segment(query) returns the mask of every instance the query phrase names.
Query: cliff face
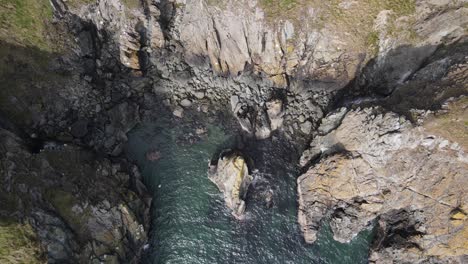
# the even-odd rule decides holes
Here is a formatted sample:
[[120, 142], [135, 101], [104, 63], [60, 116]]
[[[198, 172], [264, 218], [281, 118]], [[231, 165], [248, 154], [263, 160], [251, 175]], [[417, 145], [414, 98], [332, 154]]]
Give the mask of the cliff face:
[[[2, 128], [0, 143], [0, 168], [2, 184], [2, 193], [0, 197], [2, 201], [1, 216], [2, 226], [16, 218], [28, 221], [36, 231], [41, 248], [47, 252], [46, 258], [49, 263], [76, 263], [109, 261], [113, 263], [119, 260], [125, 260], [130, 263], [136, 263], [141, 254], [141, 249], [147, 239], [145, 231], [149, 224], [148, 212], [151, 199], [147, 195], [137, 168], [124, 160], [116, 161], [98, 157], [89, 151], [71, 145], [48, 142], [39, 153], [32, 153], [21, 139]], [[10, 256], [0, 256], [1, 261], [12, 262], [15, 258], [14, 253]]]
[[[404, 118], [392, 113], [386, 113], [374, 107], [349, 111], [336, 129], [323, 136], [317, 136], [311, 143], [312, 148], [309, 153], [316, 151], [324, 153], [324, 157], [298, 179], [299, 209], [299, 221], [303, 229], [306, 241], [310, 243], [315, 241], [317, 231], [323, 218], [329, 217], [334, 237], [337, 241], [348, 242], [362, 230], [370, 225], [373, 220], [377, 220], [378, 233], [370, 260], [378, 263], [407, 262], [415, 263], [425, 258], [435, 257], [448, 261], [453, 258], [462, 264], [467, 248], [465, 243], [466, 233], [466, 194], [467, 156], [464, 152], [465, 148], [458, 143], [443, 138], [439, 132], [426, 130], [425, 125], [415, 128]], [[461, 116], [466, 120], [466, 97], [455, 105], [463, 108]], [[446, 117], [442, 114], [431, 122], [437, 122]]]
[[[299, 180], [300, 221], [304, 228], [306, 240], [311, 242], [324, 214], [332, 214], [332, 227], [338, 240], [349, 240], [373, 219], [379, 219], [382, 234], [372, 259], [396, 258], [392, 250], [405, 250], [393, 235], [400, 227], [392, 221], [400, 216], [412, 231], [402, 237], [418, 245], [418, 253], [410, 252], [416, 258], [460, 256], [468, 252], [457, 242], [464, 233], [466, 174], [466, 123], [466, 112], [449, 108], [461, 122], [427, 120], [427, 109], [437, 110], [447, 98], [467, 94], [467, 38], [468, 9], [466, 1], [420, 0], [317, 1], [313, 0], [266, 1], [162, 0], [81, 0], [23, 1], [8, 0], [0, 4], [1, 40], [0, 126], [16, 134], [7, 136], [20, 144], [5, 147], [21, 149], [18, 160], [49, 160], [46, 154], [34, 154], [25, 146], [34, 147], [36, 142], [51, 140], [72, 146], [52, 150], [59, 153], [96, 151], [107, 158], [91, 166], [102, 166], [121, 154], [128, 131], [162, 105], [169, 108], [178, 119], [191, 110], [208, 113], [231, 112], [245, 132], [259, 139], [267, 139], [274, 133], [282, 133], [301, 150], [306, 142], [312, 142], [300, 162], [309, 169]], [[105, 213], [123, 215], [128, 201], [114, 200], [103, 206], [105, 196], [98, 196], [87, 208], [107, 208]], [[68, 246], [66, 256], [81, 257], [94, 240], [104, 244], [98, 237], [81, 237], [67, 239], [81, 246]], [[86, 186], [76, 183], [72, 189], [57, 187], [81, 208], [91, 198], [78, 192]], [[54, 221], [67, 222], [67, 214], [50, 197], [32, 208], [54, 208]], [[106, 244], [106, 250], [92, 253], [100, 259], [106, 253], [124, 262], [132, 258]], [[80, 221], [75, 225], [67, 223], [78, 235], [94, 227]], [[46, 242], [48, 220], [37, 221], [36, 230], [47, 230], [39, 238]], [[123, 183], [115, 179], [114, 172], [106, 176], [96, 174], [96, 181]], [[53, 177], [49, 187], [37, 190], [41, 197], [47, 197], [47, 189], [61, 184]], [[359, 168], [357, 188], [343, 182], [354, 182], [353, 168]], [[141, 246], [145, 239], [118, 246]], [[144, 199], [143, 190], [134, 189], [141, 184], [131, 183], [132, 188]], [[14, 188], [6, 190], [6, 197], [17, 197]], [[28, 210], [26, 219], [34, 219], [35, 211]], [[122, 166], [122, 172], [131, 175], [130, 166]], [[426, 208], [436, 207], [438, 218]], [[49, 258], [60, 260], [49, 248]], [[459, 128], [458, 134], [450, 133], [452, 126]], [[407, 162], [418, 157], [416, 165]], [[105, 188], [102, 193], [116, 193]], [[5, 154], [1, 161], [10, 160]], [[74, 175], [65, 170], [63, 175]]]
[[[278, 128], [270, 118], [265, 118], [268, 102], [280, 99], [285, 106], [281, 114], [282, 129], [291, 137], [306, 137], [326, 112], [330, 111], [336, 101], [344, 98], [343, 91], [352, 91], [346, 97], [352, 100], [352, 95], [388, 95], [411, 79], [417, 79], [416, 71], [432, 64], [420, 85], [442, 78], [451, 66], [463, 61], [467, 9], [462, 1], [365, 1], [361, 3], [346, 1], [245, 1], [77, 1], [52, 1], [55, 19], [49, 18], [43, 31], [48, 50], [41, 47], [33, 51], [46, 59], [30, 58], [24, 54], [30, 51], [14, 44], [10, 49], [22, 56], [4, 61], [14, 65], [33, 64], [31, 77], [39, 88], [27, 93], [29, 82], [5, 86], [11, 87], [20, 85], [22, 89], [4, 89], [4, 111], [11, 115], [21, 115], [30, 134], [39, 131], [53, 137], [69, 137], [66, 133], [71, 121], [83, 119], [101, 123], [108, 110], [121, 102], [130, 100], [141, 106], [145, 94], [148, 99], [155, 94], [180, 115], [184, 108], [199, 107], [206, 111], [218, 109], [236, 95], [236, 102], [245, 109], [236, 115], [244, 116], [253, 134], [258, 129], [263, 136]], [[106, 151], [119, 152], [119, 133], [112, 133], [115, 143], [107, 142]], [[463, 89], [456, 87], [437, 101], [462, 93]], [[6, 69], [5, 80], [16, 74], [22, 80], [19, 70]], [[89, 134], [101, 133], [88, 130]], [[129, 105], [132, 110], [137, 105]]]

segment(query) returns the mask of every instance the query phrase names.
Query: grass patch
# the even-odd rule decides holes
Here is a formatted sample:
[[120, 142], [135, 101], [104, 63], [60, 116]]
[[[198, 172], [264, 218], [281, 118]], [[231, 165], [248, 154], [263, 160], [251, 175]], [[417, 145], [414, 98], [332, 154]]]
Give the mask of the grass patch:
[[128, 8], [132, 9], [137, 8], [141, 6], [140, 0], [122, 0], [123, 4]]
[[391, 10], [398, 16], [404, 16], [413, 14], [416, 10], [416, 7], [415, 0], [379, 0], [377, 4], [380, 4], [384, 9]]
[[[353, 5], [349, 8], [345, 8], [341, 5], [343, 1], [337, 0], [322, 1], [318, 0], [259, 0], [259, 7], [262, 8], [268, 17], [276, 20], [281, 19], [287, 19], [291, 20], [300, 19], [297, 15], [311, 7], [312, 9], [318, 10], [322, 19], [337, 18], [348, 16], [356, 16], [356, 19], [362, 19], [364, 14], [368, 15], [375, 18], [379, 11], [384, 10], [392, 10], [397, 16], [412, 15], [416, 10], [416, 0], [365, 0], [361, 1], [357, 4]], [[209, 2], [222, 2], [222, 0], [206, 0]], [[363, 11], [361, 15], [359, 11]]]
[[[416, 9], [415, 0], [369, 0], [355, 1], [329, 0], [325, 1], [319, 0], [258, 0], [258, 7], [263, 10], [266, 22], [274, 27], [286, 20], [292, 23], [297, 31], [301, 29], [309, 31], [318, 30], [326, 28], [334, 32], [347, 43], [352, 43], [351, 47], [347, 47], [347, 49], [358, 51], [368, 50], [371, 55], [378, 54], [378, 36], [374, 29], [374, 22], [378, 14], [384, 10], [391, 10], [393, 14], [391, 20], [395, 20], [402, 16], [407, 16], [413, 14]], [[417, 35], [413, 32], [409, 31], [408, 27], [403, 26], [400, 28], [393, 28], [393, 33], [404, 38], [417, 39]], [[228, 1], [224, 0], [205, 0], [208, 5], [216, 6], [222, 9], [226, 6]], [[238, 8], [243, 8], [239, 4]]]
[[366, 41], [366, 43], [370, 50], [373, 56], [377, 55], [379, 51], [379, 33], [375, 31], [371, 31], [368, 35]]
[[437, 115], [427, 121], [424, 125], [425, 128], [432, 133], [437, 134], [443, 137], [452, 141], [457, 142], [467, 150], [468, 148], [468, 96], [449, 103], [449, 109], [448, 113]]
[[17, 223], [3, 219], [0, 219], [0, 263], [18, 264], [23, 263], [33, 264], [42, 263], [47, 263], [43, 256], [41, 248], [36, 236], [32, 228], [29, 224], [23, 224]]
[[[317, 29], [325, 27], [331, 28], [338, 33], [347, 33], [355, 44], [360, 46], [371, 45], [371, 50], [375, 51], [375, 44], [379, 38], [373, 32], [374, 21], [381, 10], [389, 10], [393, 11], [395, 19], [399, 17], [413, 14], [416, 9], [415, 0], [364, 0], [357, 3], [345, 5], [342, 0], [331, 0], [327, 1], [315, 0], [259, 0], [259, 7], [264, 11], [266, 19], [269, 23], [276, 23], [281, 20], [288, 20], [294, 24], [295, 28], [302, 28], [305, 22]], [[309, 12], [313, 10], [313, 15]]]
[[279, 13], [290, 10], [296, 7], [298, 3], [297, 0], [260, 0], [260, 4], [267, 9], [272, 10], [277, 12], [274, 13]]
[[8, 42], [25, 46], [34, 46], [47, 51], [52, 51], [52, 46], [45, 37], [47, 34], [47, 24], [52, 18], [52, 9], [49, 0], [0, 0], [0, 38]]

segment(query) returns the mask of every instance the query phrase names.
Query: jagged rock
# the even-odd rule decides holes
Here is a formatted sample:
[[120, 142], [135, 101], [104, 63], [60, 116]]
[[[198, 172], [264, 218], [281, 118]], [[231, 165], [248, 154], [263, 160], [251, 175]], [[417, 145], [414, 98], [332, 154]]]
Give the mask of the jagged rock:
[[283, 121], [284, 112], [283, 111], [283, 101], [279, 99], [275, 99], [275, 100], [268, 101], [266, 104], [267, 111], [270, 122], [271, 130], [274, 131], [282, 127]]
[[[348, 112], [337, 129], [324, 136], [315, 138], [311, 145], [323, 150], [328, 149], [339, 153], [330, 152], [298, 179], [299, 211], [299, 220], [306, 242], [314, 243], [321, 221], [330, 216], [330, 225], [335, 239], [342, 242], [348, 242], [362, 230], [370, 225], [372, 220], [381, 217], [379, 226], [384, 230], [380, 238], [383, 242], [376, 248], [371, 258], [383, 261], [382, 254], [393, 259], [399, 254], [415, 260], [430, 258], [457, 258], [466, 253], [466, 247], [459, 247], [458, 240], [466, 234], [466, 224], [453, 221], [454, 212], [466, 210], [466, 197], [458, 195], [467, 188], [464, 174], [468, 176], [468, 158], [463, 150], [452, 148], [445, 138], [426, 132], [423, 127], [414, 127], [403, 118], [393, 113], [385, 113], [375, 107]], [[397, 228], [393, 216], [398, 209], [406, 212], [401, 218], [408, 222], [408, 233], [398, 240], [395, 234], [403, 234], [399, 231], [388, 231]], [[418, 224], [410, 224], [415, 218]], [[386, 255], [393, 250], [396, 254]]]
[[[120, 263], [136, 262], [147, 239], [146, 232], [149, 227], [148, 217], [151, 200], [147, 195], [147, 191], [141, 183], [141, 179], [127, 171], [119, 164], [113, 164], [107, 159], [98, 158], [90, 152], [81, 149], [75, 146], [63, 145], [46, 148], [36, 155], [30, 153], [22, 140], [7, 131], [0, 129], [0, 149], [12, 149], [12, 152], [0, 153], [0, 179], [3, 183], [0, 201], [8, 210], [0, 212], [1, 217], [23, 216], [23, 219], [29, 220], [37, 232], [40, 242], [44, 246], [49, 263], [85, 262], [93, 258], [101, 259], [106, 255], [117, 255]], [[133, 185], [140, 185], [138, 194], [126, 188]], [[99, 244], [99, 250], [88, 250]], [[20, 164], [29, 164], [27, 170]], [[11, 206], [20, 203], [24, 206]], [[23, 185], [17, 185], [20, 181]], [[126, 166], [125, 161], [121, 163]]]
[[327, 134], [333, 130], [338, 126], [339, 126], [341, 122], [348, 110], [347, 108], [343, 107], [335, 111], [330, 113], [325, 117], [321, 120], [321, 123], [317, 131], [319, 134], [323, 135]]
[[210, 180], [215, 183], [224, 196], [225, 201], [227, 206], [232, 210], [235, 217], [240, 219], [242, 218], [246, 207], [245, 200], [249, 186], [253, 178], [249, 174], [247, 162], [243, 156], [238, 153], [230, 151], [225, 151], [220, 157], [216, 164], [210, 165], [208, 175]]
[[240, 125], [243, 130], [250, 134], [252, 134], [253, 133], [255, 128], [253, 122], [252, 114], [252, 110], [248, 105], [241, 103], [239, 97], [237, 96], [231, 96], [231, 107], [232, 111], [239, 122]]
[[270, 137], [271, 136], [271, 132], [272, 130], [270, 126], [270, 121], [268, 115], [266, 111], [262, 109], [261, 108], [257, 114], [257, 115], [255, 127], [255, 137], [258, 139], [265, 139]]
[[[7, 56], [1, 56], [3, 82], [0, 111], [13, 126], [0, 117], [0, 126], [34, 135], [36, 139], [64, 139], [94, 148], [100, 155], [120, 155], [129, 130], [138, 122], [141, 108], [146, 113], [151, 112], [157, 103], [142, 99], [148, 94], [159, 98], [174, 110], [174, 115], [182, 118], [184, 109], [174, 105], [190, 94], [203, 101], [201, 111], [215, 113], [225, 111], [231, 97], [232, 112], [246, 133], [264, 138], [284, 124], [293, 144], [307, 137], [323, 116], [342, 96], [390, 94], [386, 100], [350, 98], [354, 104], [372, 101], [399, 112], [418, 113], [416, 117], [422, 120], [428, 113], [425, 109], [434, 108], [446, 97], [466, 93], [466, 29], [468, 7], [461, 1], [412, 1], [406, 5], [392, 5], [391, 1], [345, 1], [336, 5], [319, 0], [291, 6], [288, 12], [276, 12], [264, 1], [213, 1], [200, 0], [180, 1], [127, 1], [119, 0], [69, 1], [53, 0], [54, 16], [53, 23], [42, 17], [36, 22], [45, 28], [29, 39], [19, 38], [8, 20], [0, 33]], [[445, 137], [461, 141], [462, 146], [429, 138], [415, 138], [405, 120], [396, 126], [395, 118], [386, 116], [381, 123], [367, 120], [369, 131], [360, 130], [348, 123], [336, 132], [329, 132], [341, 123], [341, 117], [331, 115], [323, 121], [319, 133], [301, 159], [301, 165], [306, 166], [323, 157], [318, 166], [347, 179], [338, 169], [354, 170], [355, 166], [373, 175], [389, 171], [393, 165], [399, 169], [403, 160], [389, 164], [388, 157], [396, 159], [398, 153], [417, 164], [426, 162], [434, 171], [404, 169], [413, 173], [417, 179], [424, 172], [434, 177], [418, 183], [426, 189], [448, 180], [433, 175], [440, 169], [432, 158], [441, 156], [441, 163], [455, 166], [465, 159], [463, 155], [455, 156], [464, 145], [462, 133], [446, 132]], [[402, 229], [390, 219], [403, 215], [407, 226], [416, 226], [410, 218], [419, 219], [419, 211], [405, 208], [404, 213], [380, 214], [378, 199], [372, 195], [345, 200], [352, 205], [331, 201], [335, 207], [331, 225], [337, 239], [348, 241], [368, 220], [379, 213], [391, 234]], [[20, 171], [33, 177], [34, 173], [54, 177], [63, 173], [66, 180], [70, 180], [68, 170], [59, 170], [50, 164], [46, 156], [55, 151], [63, 154], [69, 149], [65, 145], [53, 143], [37, 156], [13, 144], [0, 154], [2, 159], [24, 155], [24, 162], [2, 163], [2, 169], [8, 168], [3, 187], [8, 192], [16, 190], [35, 201], [43, 201], [41, 191], [30, 190], [30, 184], [18, 182], [13, 172]], [[65, 199], [72, 197], [77, 200], [71, 213], [81, 215], [80, 210], [91, 208], [102, 210], [105, 224], [120, 211], [126, 231], [115, 235], [129, 252], [137, 252], [126, 239], [135, 240], [139, 232], [128, 215], [107, 196], [115, 193], [114, 188], [100, 189], [106, 197], [99, 196], [98, 201], [109, 200], [86, 207], [88, 187], [72, 182], [52, 186], [59, 190], [66, 189]], [[75, 249], [72, 242], [59, 245], [52, 239], [75, 240], [59, 234], [49, 240], [52, 258], [62, 262], [61, 250], [65, 250], [70, 259], [89, 256], [84, 262], [98, 263], [104, 259], [128, 259], [121, 252], [105, 253], [109, 247], [96, 240], [79, 249]], [[446, 242], [447, 246], [433, 249], [431, 254], [443, 256], [460, 254], [452, 245], [461, 244], [462, 236], [452, 236], [465, 216], [466, 208], [453, 210], [447, 236], [422, 234], [422, 238], [412, 237], [425, 251], [430, 245]], [[144, 193], [144, 185], [124, 172], [118, 173], [104, 164], [102, 173], [95, 182], [99, 184], [104, 179], [111, 183], [132, 181], [138, 194]], [[57, 228], [49, 228], [46, 219], [37, 223], [44, 233], [53, 236], [73, 226], [77, 236], [84, 236], [90, 226], [71, 222], [72, 217], [57, 223]], [[391, 247], [374, 250], [372, 257], [377, 262], [397, 256], [409, 256], [408, 249]], [[401, 197], [384, 192], [395, 199], [414, 199], [417, 206], [422, 198], [408, 190], [402, 190]], [[276, 90], [285, 91], [287, 100], [280, 102], [268, 99], [267, 95]], [[322, 214], [299, 216], [314, 229]], [[102, 229], [98, 239], [110, 241], [108, 228], [92, 223], [93, 228]], [[315, 208], [325, 214], [331, 210], [329, 205], [316, 203]], [[399, 189], [389, 182], [398, 171], [381, 180], [384, 184]], [[45, 166], [41, 169], [27, 166], [32, 159]], [[397, 143], [409, 133], [408, 143], [413, 149]], [[80, 177], [83, 181], [94, 180], [92, 171]], [[57, 212], [57, 204], [48, 209], [38, 204], [46, 212]], [[435, 211], [445, 217], [447, 213], [435, 205]], [[87, 128], [75, 120], [89, 120]], [[444, 125], [436, 124], [432, 129], [439, 132]], [[324, 164], [328, 161], [339, 162], [339, 166]], [[421, 258], [420, 254], [410, 260], [417, 263]], [[68, 169], [80, 167], [82, 159]], [[204, 98], [194, 91], [205, 91]], [[427, 151], [429, 158], [417, 151]], [[77, 186], [75, 191], [69, 192], [69, 187]], [[307, 240], [315, 240], [312, 232]], [[349, 154], [332, 155], [341, 151]], [[67, 216], [68, 210], [59, 210]], [[11, 143], [12, 136], [4, 139]], [[318, 195], [316, 199], [329, 199]]]

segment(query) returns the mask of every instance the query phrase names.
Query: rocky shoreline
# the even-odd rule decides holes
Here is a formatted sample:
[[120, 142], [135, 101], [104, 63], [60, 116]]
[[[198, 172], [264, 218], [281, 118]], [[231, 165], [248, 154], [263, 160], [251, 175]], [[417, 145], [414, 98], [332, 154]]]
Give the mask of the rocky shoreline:
[[[463, 255], [463, 245], [465, 210], [464, 183], [467, 172], [467, 157], [462, 146], [432, 133], [425, 131], [424, 127], [414, 127], [404, 118], [390, 112], [386, 113], [377, 108], [366, 108], [349, 111], [335, 130], [323, 136], [318, 136], [312, 141], [309, 153], [320, 153], [325, 156], [298, 178], [299, 210], [299, 219], [307, 243], [314, 243], [322, 219], [328, 217], [335, 240], [347, 243], [360, 232], [371, 225], [372, 221], [378, 219], [377, 227], [379, 230], [370, 260], [377, 263], [385, 263], [389, 261], [406, 262], [416, 262], [424, 259], [439, 258], [445, 262], [456, 261], [456, 256]], [[463, 256], [457, 261], [464, 262]]]
[[[348, 241], [375, 220], [379, 231], [369, 260], [376, 263], [439, 261], [463, 263], [467, 255], [466, 234], [466, 101], [468, 78], [467, 35], [468, 9], [463, 1], [402, 1], [396, 6], [390, 1], [370, 1], [361, 5], [352, 0], [328, 5], [313, 0], [304, 7], [295, 1], [288, 7], [266, 1], [189, 1], [51, 0], [37, 3], [50, 18], [33, 20], [38, 29], [6, 22], [0, 33], [2, 46], [0, 75], [2, 80], [0, 95], [0, 172], [2, 183], [2, 203], [1, 218], [30, 224], [35, 231], [48, 261], [52, 263], [75, 262], [138, 263], [146, 243], [151, 200], [136, 167], [124, 158], [123, 149], [129, 132], [141, 121], [157, 119], [159, 114], [171, 113], [176, 120], [195, 113], [208, 116], [227, 115], [235, 119], [247, 138], [259, 140], [271, 140], [279, 135], [303, 155], [299, 162], [305, 172], [298, 180], [299, 220], [307, 242], [313, 242], [325, 216], [329, 218], [335, 240]], [[1, 11], [24, 8], [17, 14], [31, 14], [29, 9], [39, 6], [0, 5]], [[446, 103], [448, 98], [456, 98], [455, 103]]]

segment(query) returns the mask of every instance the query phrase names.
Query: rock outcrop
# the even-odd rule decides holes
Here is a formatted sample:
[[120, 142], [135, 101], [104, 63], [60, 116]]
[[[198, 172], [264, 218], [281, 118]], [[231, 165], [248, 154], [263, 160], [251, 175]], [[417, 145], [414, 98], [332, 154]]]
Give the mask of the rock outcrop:
[[[402, 116], [376, 108], [355, 109], [347, 113], [339, 126], [328, 134], [315, 137], [306, 155], [311, 158], [321, 155], [321, 159], [298, 178], [299, 212], [299, 220], [306, 242], [311, 243], [315, 241], [317, 232], [323, 220], [329, 221], [335, 239], [342, 242], [348, 242], [362, 230], [369, 227], [375, 219], [379, 230], [370, 260], [377, 263], [411, 262], [415, 263], [425, 259], [435, 258], [447, 261], [454, 259], [461, 263], [468, 250], [466, 246], [466, 222], [468, 158], [463, 147], [436, 134], [426, 131], [424, 127], [415, 127]], [[323, 124], [329, 124], [332, 120], [326, 120]]]
[[231, 151], [224, 151], [221, 155], [216, 164], [210, 164], [208, 175], [210, 180], [215, 183], [224, 196], [225, 203], [233, 211], [233, 215], [238, 219], [242, 219], [246, 206], [245, 200], [249, 186], [252, 180], [252, 175], [250, 177], [246, 159], [241, 154]]
[[[466, 208], [454, 204], [451, 196], [446, 202], [433, 188], [460, 190], [459, 174], [465, 171], [462, 150], [453, 145], [456, 140], [465, 149], [464, 136], [448, 132], [436, 121], [425, 129], [412, 127], [400, 114], [418, 123], [426, 118], [427, 109], [436, 110], [448, 98], [468, 93], [467, 40], [468, 8], [465, 1], [407, 0], [343, 1], [157, 0], [101, 0], [91, 1], [69, 0], [24, 0], [25, 5], [15, 0], [0, 4], [0, 80], [0, 128], [16, 133], [4, 137], [19, 143], [11, 145], [4, 153], [20, 151], [19, 156], [2, 155], [2, 161], [15, 157], [13, 164], [27, 164], [31, 161], [46, 165], [39, 167], [5, 165], [4, 171], [22, 169], [37, 181], [43, 181], [73, 203], [73, 215], [42, 187], [36, 193], [27, 189], [33, 184], [14, 182], [10, 172], [4, 175], [7, 200], [13, 198], [11, 190], [24, 191], [26, 200], [34, 201], [31, 197], [45, 197], [39, 203], [20, 210], [27, 219], [36, 219], [33, 226], [47, 245], [58, 232], [61, 245], [53, 244], [46, 250], [52, 259], [91, 257], [102, 261], [104, 255], [125, 262], [137, 255], [129, 253], [142, 243], [143, 237], [133, 239], [134, 226], [133, 208], [113, 195], [119, 192], [104, 186], [98, 197], [83, 191], [90, 186], [79, 183], [62, 184], [72, 172], [67, 170], [84, 167], [81, 158], [62, 172], [51, 164], [49, 154], [86, 153], [96, 152], [101, 158], [92, 167], [106, 167], [107, 173], [87, 173], [83, 179], [126, 184], [114, 177], [135, 178], [121, 157], [127, 134], [143, 117], [151, 116], [161, 106], [168, 107], [176, 118], [182, 118], [195, 111], [207, 114], [230, 113], [245, 132], [256, 139], [267, 140], [279, 132], [300, 149], [313, 137], [312, 144], [299, 161], [304, 167], [316, 163], [301, 180], [316, 185], [331, 176], [337, 188], [331, 193], [299, 188], [302, 203], [318, 212], [301, 211], [301, 220], [307, 228], [306, 239], [311, 242], [324, 214], [335, 212], [332, 227], [338, 240], [348, 241], [371, 220], [380, 217], [382, 234], [391, 234], [403, 229], [426, 256], [460, 256], [460, 250], [445, 252], [438, 246], [458, 244], [456, 226], [445, 218], [433, 222], [425, 209], [431, 204], [425, 194], [449, 205], [434, 204], [441, 216], [451, 215], [457, 221], [465, 216]], [[396, 259], [394, 240], [384, 235], [373, 259]], [[226, 201], [237, 214], [242, 212], [242, 192], [232, 197], [233, 184], [223, 188], [223, 179], [216, 184], [229, 196]], [[363, 171], [361, 190], [347, 190], [354, 185], [343, 185], [341, 180], [349, 180], [356, 166]], [[41, 154], [34, 154], [26, 148], [30, 142], [54, 141]], [[425, 166], [404, 167], [398, 157], [417, 157]], [[380, 105], [398, 114], [380, 115], [374, 108], [364, 108], [366, 104]], [[402, 203], [400, 208], [380, 206], [387, 201], [376, 192]], [[133, 181], [130, 185], [142, 195], [144, 188], [140, 181]], [[448, 224], [450, 231], [435, 231], [434, 223]], [[428, 131], [441, 133], [450, 143], [436, 137], [428, 138]], [[111, 235], [122, 240], [122, 244], [106, 243]], [[109, 169], [121, 161], [126, 165], [115, 171]], [[349, 112], [352, 105], [364, 105], [362, 110]], [[390, 172], [389, 165], [409, 172]], [[115, 225], [125, 225], [125, 230], [111, 231]], [[405, 227], [391, 221], [403, 217]], [[408, 205], [410, 198], [418, 202], [416, 208]], [[375, 187], [376, 174], [382, 187]], [[436, 172], [450, 175], [443, 179]], [[448, 128], [455, 123], [447, 120]], [[446, 194], [458, 196], [450, 190]], [[119, 191], [128, 190], [118, 185]], [[392, 173], [400, 175], [393, 180]]]
[[10, 221], [18, 219], [30, 224], [36, 231], [40, 243], [46, 254], [48, 263], [66, 263], [70, 262], [89, 263], [137, 263], [143, 251], [143, 247], [147, 240], [147, 231], [149, 227], [149, 208], [151, 201], [136, 168], [123, 160], [113, 162], [104, 158], [99, 158], [92, 153], [71, 145], [50, 142], [38, 153], [30, 152], [24, 141], [6, 130], [0, 129], [0, 174], [1, 188], [0, 201], [2, 205], [0, 212], [0, 221]]

